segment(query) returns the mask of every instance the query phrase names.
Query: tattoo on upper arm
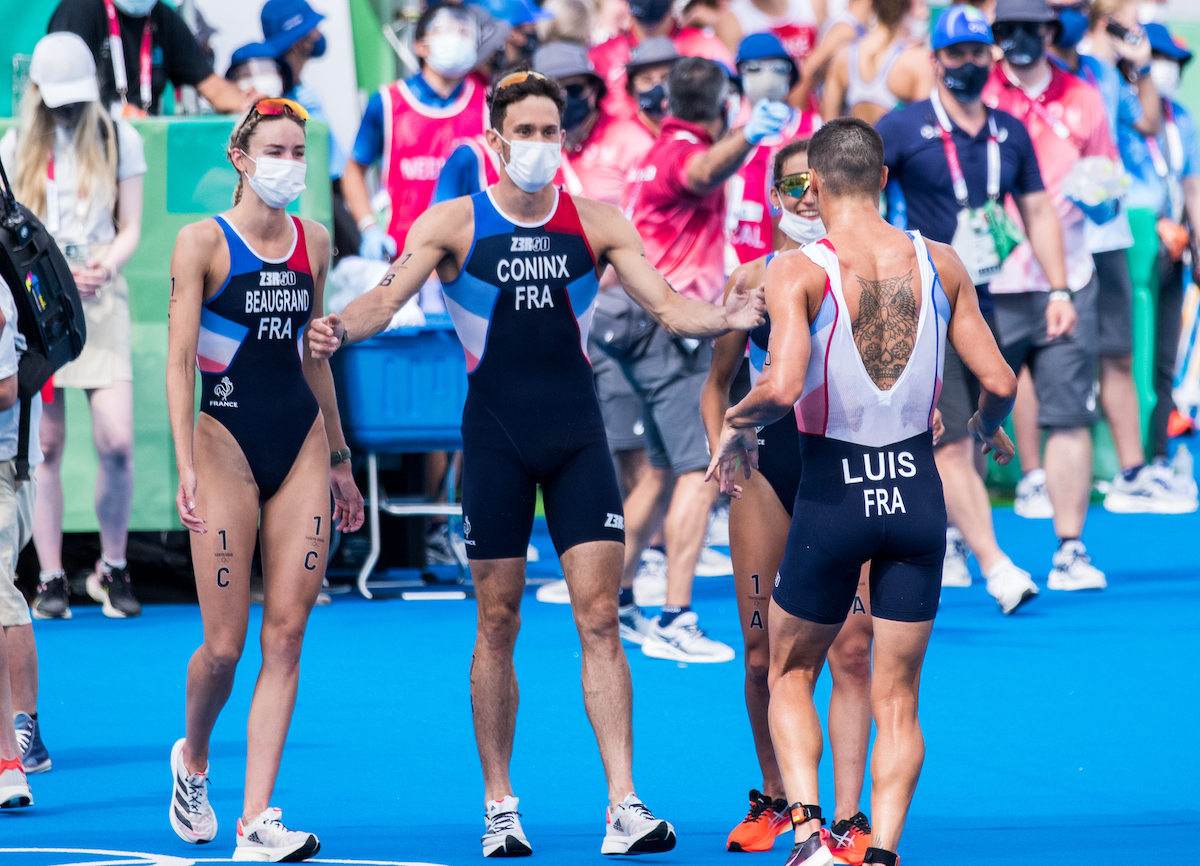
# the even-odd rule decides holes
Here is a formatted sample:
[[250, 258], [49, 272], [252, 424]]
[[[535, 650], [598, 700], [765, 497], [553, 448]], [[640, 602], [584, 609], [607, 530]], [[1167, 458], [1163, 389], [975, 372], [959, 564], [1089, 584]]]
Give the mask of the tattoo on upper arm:
[[914, 347], [917, 323], [917, 304], [912, 285], [912, 271], [901, 277], [870, 281], [857, 277], [861, 289], [858, 314], [852, 325], [852, 331], [866, 371], [879, 388], [889, 390], [903, 372]]

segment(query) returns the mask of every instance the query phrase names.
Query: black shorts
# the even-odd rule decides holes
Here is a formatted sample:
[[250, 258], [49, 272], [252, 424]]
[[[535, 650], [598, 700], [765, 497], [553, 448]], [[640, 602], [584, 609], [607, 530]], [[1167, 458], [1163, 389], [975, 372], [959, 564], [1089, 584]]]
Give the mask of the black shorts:
[[836, 624], [844, 621], [852, 608], [862, 564], [871, 559], [870, 586], [873, 617], [912, 623], [934, 619], [939, 602], [947, 520], [940, 478], [934, 460], [931, 432], [876, 449], [818, 436], [800, 434], [802, 472], [786, 548], [773, 593], [773, 600], [789, 614], [817, 623]]
[[463, 530], [468, 559], [525, 558], [536, 510], [537, 485], [541, 484], [547, 522], [554, 547], [559, 554], [582, 542], [609, 540], [624, 543], [624, 522], [622, 502], [604, 430], [598, 416], [580, 424], [502, 422], [488, 407], [468, 394], [463, 416]]
[[798, 426], [793, 408], [782, 418], [758, 431], [758, 453], [759, 471], [772, 487], [789, 516], [792, 516], [801, 475], [801, 464]]

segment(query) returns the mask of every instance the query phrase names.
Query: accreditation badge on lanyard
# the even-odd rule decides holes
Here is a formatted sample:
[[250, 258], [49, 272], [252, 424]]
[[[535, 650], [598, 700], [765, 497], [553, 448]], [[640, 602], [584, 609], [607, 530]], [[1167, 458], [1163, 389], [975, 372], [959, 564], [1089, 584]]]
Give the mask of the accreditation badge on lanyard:
[[152, 41], [151, 26], [149, 14], [145, 17], [139, 55], [139, 87], [140, 107], [131, 105], [128, 100], [128, 84], [122, 40], [117, 13], [113, 0], [104, 0], [109, 29], [110, 58], [113, 66], [114, 84], [122, 104], [122, 116], [126, 118], [147, 117], [152, 101], [151, 75], [152, 71]]
[[[937, 117], [956, 199], [960, 207], [955, 233], [951, 245], [967, 269], [974, 284], [979, 285], [989, 283], [1001, 270], [1002, 262], [985, 208], [971, 208], [964, 174], [952, 136], [952, 127], [935, 88], [931, 95], [931, 101]], [[994, 118], [989, 111], [988, 119], [989, 133], [987, 148], [987, 194], [990, 204], [999, 200], [1000, 182], [1000, 159], [998, 133]]]

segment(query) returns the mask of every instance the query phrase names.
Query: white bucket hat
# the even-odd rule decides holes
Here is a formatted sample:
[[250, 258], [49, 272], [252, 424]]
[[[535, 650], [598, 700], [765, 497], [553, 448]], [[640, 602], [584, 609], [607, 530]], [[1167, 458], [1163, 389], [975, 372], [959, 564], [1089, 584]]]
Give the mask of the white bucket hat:
[[37, 84], [47, 107], [54, 108], [73, 103], [100, 101], [100, 97], [96, 74], [95, 62], [91, 51], [81, 37], [74, 33], [66, 32], [56, 32], [47, 35], [38, 41], [33, 53], [29, 71], [30, 79]]

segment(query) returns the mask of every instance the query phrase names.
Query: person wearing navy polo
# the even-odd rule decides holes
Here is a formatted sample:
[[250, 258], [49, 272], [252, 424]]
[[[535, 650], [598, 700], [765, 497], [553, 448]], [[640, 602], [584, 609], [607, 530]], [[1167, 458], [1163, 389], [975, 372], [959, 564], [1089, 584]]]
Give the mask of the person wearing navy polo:
[[[954, 6], [939, 17], [931, 38], [937, 84], [930, 98], [884, 116], [876, 125], [885, 145], [885, 161], [891, 177], [898, 180], [908, 207], [908, 227], [935, 241], [952, 244], [976, 283], [981, 309], [992, 328], [993, 304], [986, 285], [1002, 264], [982, 211], [990, 200], [1000, 206], [1012, 193], [1038, 260], [1054, 285], [1066, 284], [1060, 221], [1044, 186], [1032, 142], [1023, 125], [1007, 112], [985, 108], [980, 97], [991, 72], [993, 37], [986, 17], [974, 7]], [[1017, 567], [997, 545], [986, 488], [979, 473], [967, 424], [979, 394], [979, 382], [967, 371], [952, 347], [947, 346], [942, 390], [938, 403], [946, 429], [935, 451], [937, 468], [942, 478], [949, 521], [942, 586], [970, 586], [971, 578], [965, 562], [968, 550], [974, 553], [1000, 610], [1008, 615], [1039, 592], [1027, 572]]]

